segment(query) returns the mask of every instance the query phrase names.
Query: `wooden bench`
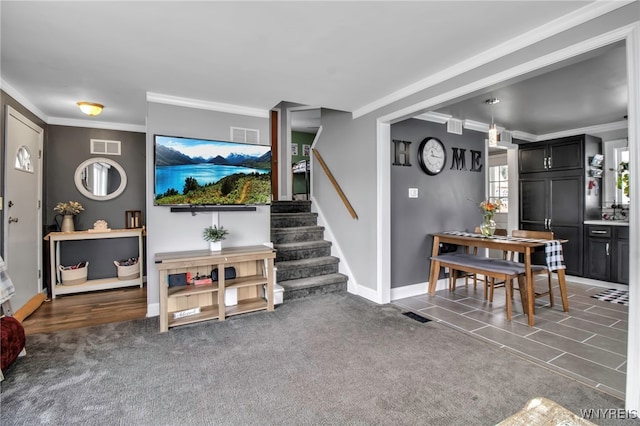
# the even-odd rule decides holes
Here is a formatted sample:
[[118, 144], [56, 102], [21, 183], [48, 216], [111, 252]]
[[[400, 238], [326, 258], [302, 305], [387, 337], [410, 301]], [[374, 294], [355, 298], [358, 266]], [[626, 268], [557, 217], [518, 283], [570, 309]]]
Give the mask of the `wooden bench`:
[[[525, 268], [524, 264], [513, 261], [500, 259], [488, 258], [470, 254], [460, 253], [449, 253], [431, 257], [432, 264], [438, 271], [440, 267], [447, 267], [451, 270], [461, 271], [469, 273], [480, 274], [486, 277], [498, 280], [504, 280], [505, 283], [511, 283], [512, 279], [518, 279], [518, 285], [523, 305], [526, 306], [525, 275]], [[505, 284], [507, 313], [507, 319], [511, 321], [512, 313], [512, 285]]]

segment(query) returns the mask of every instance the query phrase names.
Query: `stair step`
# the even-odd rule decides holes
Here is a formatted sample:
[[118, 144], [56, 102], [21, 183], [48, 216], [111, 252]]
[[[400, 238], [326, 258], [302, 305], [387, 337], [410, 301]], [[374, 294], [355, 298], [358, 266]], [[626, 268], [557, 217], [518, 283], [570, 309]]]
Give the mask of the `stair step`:
[[323, 275], [337, 273], [339, 268], [339, 258], [332, 256], [325, 256], [317, 258], [276, 262], [277, 272], [276, 277], [279, 284], [286, 281]]
[[277, 283], [284, 288], [283, 300], [291, 300], [317, 294], [323, 294], [342, 291], [346, 291], [348, 278], [345, 274], [337, 273], [324, 275], [281, 282]]
[[338, 272], [340, 259], [331, 255], [332, 243], [324, 240], [324, 234], [325, 228], [317, 225], [318, 214], [311, 211], [311, 201], [305, 200], [295, 200], [293, 201], [274, 201], [271, 205], [271, 240], [276, 250], [275, 265], [277, 269], [276, 276], [276, 283], [284, 288], [283, 300], [288, 300], [306, 297], [311, 295], [342, 291], [346, 291], [348, 277]]
[[286, 213], [307, 212], [311, 212], [311, 201], [303, 200], [298, 200], [288, 201], [273, 201], [271, 204], [271, 213]]
[[328, 241], [320, 240], [314, 241], [294, 242], [290, 243], [274, 244], [274, 248], [276, 248], [276, 262], [323, 257], [331, 255], [331, 249], [332, 243]]
[[274, 228], [298, 227], [307, 226], [313, 226], [317, 225], [317, 213], [307, 212], [302, 212], [298, 213], [271, 213], [271, 227]]
[[320, 226], [300, 226], [302, 227], [271, 228], [271, 240], [275, 245], [279, 244], [296, 242], [309, 241], [323, 240], [325, 227]]

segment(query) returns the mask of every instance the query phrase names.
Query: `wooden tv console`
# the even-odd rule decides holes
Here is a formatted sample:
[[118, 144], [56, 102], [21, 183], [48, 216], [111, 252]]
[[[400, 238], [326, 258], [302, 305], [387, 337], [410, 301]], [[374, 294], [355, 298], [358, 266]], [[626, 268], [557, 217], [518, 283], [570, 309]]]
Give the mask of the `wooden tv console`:
[[[160, 331], [165, 332], [172, 327], [213, 319], [224, 320], [227, 316], [262, 310], [272, 311], [274, 307], [274, 269], [275, 249], [264, 245], [224, 248], [220, 251], [203, 250], [167, 253], [156, 253], [155, 262], [159, 273], [160, 289]], [[192, 284], [169, 287], [169, 275], [189, 272], [193, 276], [209, 276], [214, 268], [219, 268], [218, 281], [198, 286]], [[224, 269], [231, 266], [235, 268], [237, 278], [225, 280]], [[237, 297], [237, 303], [225, 307], [225, 293], [232, 293]], [[263, 296], [263, 288], [266, 284], [266, 289]], [[199, 311], [193, 315], [192, 310]]]

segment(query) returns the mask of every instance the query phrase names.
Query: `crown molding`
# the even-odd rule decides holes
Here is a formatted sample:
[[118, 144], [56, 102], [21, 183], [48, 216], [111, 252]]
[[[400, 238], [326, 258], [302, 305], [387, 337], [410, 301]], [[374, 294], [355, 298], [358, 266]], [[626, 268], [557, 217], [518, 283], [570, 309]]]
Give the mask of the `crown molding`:
[[11, 85], [4, 80], [0, 78], [0, 88], [24, 107], [39, 118], [46, 123], [48, 123], [49, 117], [32, 103], [16, 89]]
[[[541, 141], [583, 134], [603, 133], [604, 132], [626, 129], [628, 129], [628, 121], [619, 121], [610, 123], [566, 130], [558, 132], [538, 135], [516, 130], [508, 130], [511, 133], [512, 139], [516, 139], [531, 142]], [[442, 114], [434, 112], [427, 112], [419, 115], [413, 118], [443, 124], [454, 117], [446, 114]], [[463, 120], [463, 128], [484, 133], [488, 132], [489, 124], [472, 120]], [[507, 130], [503, 127], [497, 126], [499, 134]]]
[[207, 101], [161, 94], [159, 93], [147, 92], [146, 97], [148, 102], [152, 102], [197, 109], [207, 110], [263, 118], [269, 118], [269, 110], [248, 107], [237, 105], [214, 102]]
[[489, 124], [472, 120], [463, 120], [463, 126], [465, 129], [477, 131], [486, 133], [489, 129]]
[[55, 125], [75, 127], [93, 128], [100, 129], [146, 133], [146, 125], [139, 125], [124, 123], [118, 123], [98, 121], [78, 119], [72, 119], [55, 117], [51, 117], [47, 123], [50, 125]]
[[436, 123], [440, 124], [444, 124], [448, 122], [452, 117], [451, 115], [434, 112], [426, 112], [421, 114], [414, 117], [413, 118], [417, 119]]
[[537, 135], [537, 140], [544, 140], [553, 139], [576, 135], [581, 134], [587, 134], [600, 133], [604, 132], [617, 130], [628, 129], [628, 121], [619, 121], [617, 122], [607, 123], [603, 124], [573, 129], [552, 133]]
[[472, 57], [403, 88], [375, 101], [355, 110], [351, 115], [355, 119], [386, 106], [464, 73], [534, 44], [622, 7], [632, 3], [638, 0], [622, 0], [618, 1], [598, 0], [577, 10], [553, 20], [543, 25], [511, 39]]
[[542, 140], [538, 135], [520, 131], [511, 131], [512, 137], [512, 139], [516, 139], [521, 140], [528, 142], [534, 142]]

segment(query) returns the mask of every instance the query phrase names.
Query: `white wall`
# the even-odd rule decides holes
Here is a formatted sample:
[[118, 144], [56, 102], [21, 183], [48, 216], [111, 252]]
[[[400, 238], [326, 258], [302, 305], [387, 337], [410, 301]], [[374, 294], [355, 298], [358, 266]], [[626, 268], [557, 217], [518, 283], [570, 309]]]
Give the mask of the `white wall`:
[[154, 259], [156, 253], [208, 249], [208, 243], [201, 238], [202, 230], [216, 220], [230, 232], [223, 245], [232, 246], [264, 244], [270, 242], [270, 206], [258, 206], [256, 211], [239, 212], [199, 213], [194, 216], [190, 213], [171, 213], [168, 206], [153, 206], [154, 190], [154, 135], [158, 134], [220, 140], [230, 140], [230, 126], [260, 130], [260, 144], [269, 145], [269, 119], [181, 107], [150, 102], [147, 105], [147, 134], [146, 143], [147, 193], [146, 197], [147, 219], [147, 290], [148, 316], [157, 316], [159, 312], [159, 281]]
[[358, 218], [353, 219], [316, 159], [312, 156], [312, 194], [323, 215], [324, 225], [329, 227], [344, 257], [340, 261], [348, 263], [351, 274], [349, 288], [356, 286], [356, 294], [368, 293], [376, 288], [376, 180], [375, 129], [374, 124], [365, 120], [352, 121], [351, 114], [323, 109], [321, 113], [322, 130], [316, 142], [315, 147], [321, 155], [357, 214]]

